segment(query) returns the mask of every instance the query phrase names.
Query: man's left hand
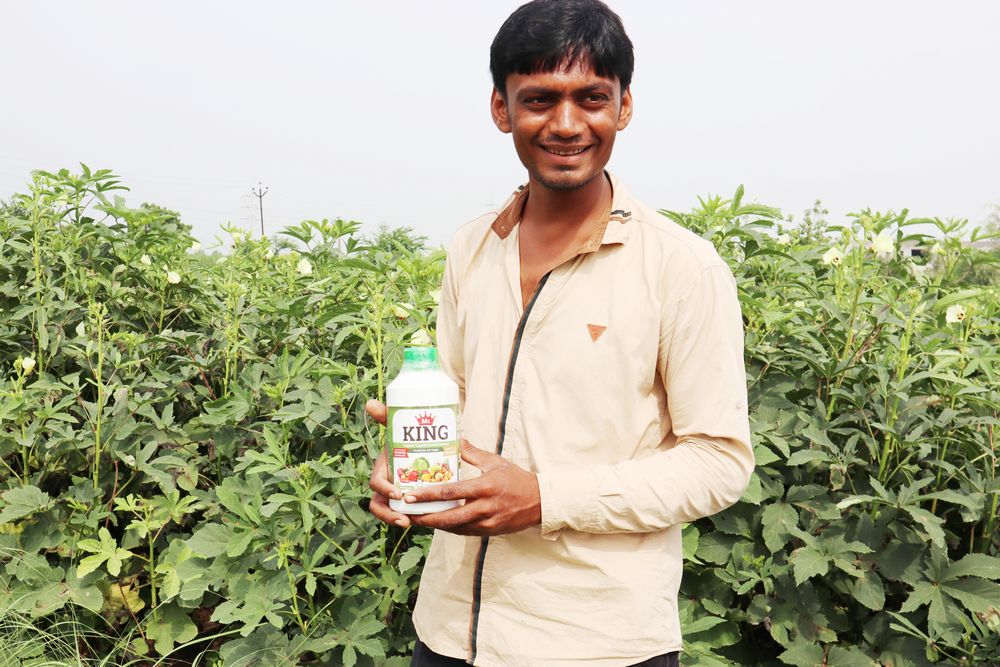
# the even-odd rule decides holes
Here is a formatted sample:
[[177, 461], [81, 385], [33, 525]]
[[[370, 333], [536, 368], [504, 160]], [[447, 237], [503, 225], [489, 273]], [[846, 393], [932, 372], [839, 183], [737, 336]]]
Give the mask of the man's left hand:
[[541, 522], [541, 508], [539, 488], [536, 475], [523, 469], [500, 456], [480, 449], [462, 440], [461, 459], [481, 469], [482, 475], [473, 479], [421, 488], [407, 493], [403, 498], [409, 503], [465, 499], [465, 504], [457, 508], [425, 515], [408, 515], [412, 524], [464, 535], [496, 535], [517, 532]]

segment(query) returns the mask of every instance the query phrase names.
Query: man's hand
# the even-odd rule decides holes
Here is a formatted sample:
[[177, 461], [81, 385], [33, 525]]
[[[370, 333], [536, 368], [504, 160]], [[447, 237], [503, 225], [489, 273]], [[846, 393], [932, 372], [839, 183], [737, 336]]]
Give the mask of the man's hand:
[[477, 448], [463, 439], [461, 454], [463, 460], [479, 468], [483, 474], [473, 479], [425, 487], [407, 493], [404, 498], [407, 503], [465, 499], [465, 504], [457, 508], [436, 513], [421, 515], [409, 515], [410, 522], [415, 525], [439, 529], [462, 535], [496, 535], [517, 532], [541, 522], [541, 508], [539, 488], [536, 475], [523, 469], [500, 456]]
[[[376, 460], [370, 478], [369, 483], [372, 493], [369, 510], [376, 518], [386, 523], [408, 528], [411, 524], [407, 515], [392, 510], [388, 504], [388, 498], [399, 499], [401, 495], [389, 479], [386, 454], [384, 448]], [[373, 399], [366, 402], [365, 408], [370, 417], [379, 423], [385, 425], [387, 414], [386, 406], [379, 401]]]

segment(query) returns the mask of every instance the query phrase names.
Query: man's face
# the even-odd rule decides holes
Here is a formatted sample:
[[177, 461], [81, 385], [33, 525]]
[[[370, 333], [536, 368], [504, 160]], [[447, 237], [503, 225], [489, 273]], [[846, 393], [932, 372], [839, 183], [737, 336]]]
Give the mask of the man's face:
[[622, 94], [619, 79], [599, 77], [588, 62], [584, 59], [567, 70], [560, 68], [553, 72], [509, 75], [506, 84], [506, 101], [495, 89], [490, 104], [495, 123], [501, 131], [512, 134], [516, 150], [529, 175], [531, 183], [555, 190], [570, 190], [581, 188], [602, 173], [610, 158], [616, 134], [628, 125], [632, 114], [631, 92], [627, 90]]

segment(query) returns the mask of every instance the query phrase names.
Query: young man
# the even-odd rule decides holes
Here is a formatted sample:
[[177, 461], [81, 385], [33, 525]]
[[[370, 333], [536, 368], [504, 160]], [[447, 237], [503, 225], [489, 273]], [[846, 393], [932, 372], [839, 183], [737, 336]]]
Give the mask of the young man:
[[[390, 510], [385, 499], [395, 494], [382, 454], [373, 472], [371, 511], [384, 522], [437, 528], [423, 573], [413, 620], [419, 638], [413, 665], [675, 665], [681, 644], [677, 599], [682, 570], [681, 524], [719, 511], [740, 499], [753, 467], [747, 411], [741, 316], [732, 274], [710, 244], [633, 199], [605, 169], [618, 132], [632, 119], [632, 46], [617, 15], [597, 0], [536, 0], [516, 10], [502, 26], [491, 48], [492, 116], [499, 130], [510, 134], [529, 179], [501, 209], [461, 227], [448, 253], [438, 324], [438, 342], [444, 366], [462, 389], [463, 481], [421, 490], [405, 497], [408, 502], [462, 498], [465, 505], [439, 514], [406, 516]], [[384, 406], [373, 401], [367, 407], [375, 419], [384, 419]]]

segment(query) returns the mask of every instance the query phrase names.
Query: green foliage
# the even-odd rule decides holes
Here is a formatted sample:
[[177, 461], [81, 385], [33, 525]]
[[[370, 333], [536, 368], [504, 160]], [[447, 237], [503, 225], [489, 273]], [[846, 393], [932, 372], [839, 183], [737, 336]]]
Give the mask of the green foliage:
[[[744, 203], [739, 189], [733, 199], [709, 198], [690, 214], [663, 213], [714, 242], [735, 271], [744, 312], [749, 391], [757, 469], [744, 499], [725, 512], [686, 527], [684, 535], [697, 534], [697, 547], [688, 556], [683, 584], [689, 664], [847, 665], [997, 664], [1000, 660], [1000, 539], [997, 514], [1000, 484], [996, 437], [1000, 399], [997, 337], [1000, 314], [998, 290], [973, 285], [974, 268], [996, 260], [968, 246], [963, 221], [911, 219], [904, 213], [861, 211], [840, 227], [826, 222], [818, 203], [800, 228], [782, 229], [776, 210]], [[906, 258], [898, 250], [905, 240], [933, 250], [926, 257]], [[936, 227], [935, 238], [911, 231], [917, 224]], [[689, 631], [707, 618], [714, 624], [708, 630]]]
[[31, 620], [33, 631], [56, 633], [69, 612], [102, 631], [88, 637], [81, 655], [115, 655], [116, 665], [167, 658], [211, 664], [279, 664], [279, 660], [368, 665], [408, 651], [414, 636], [408, 614], [428, 537], [382, 526], [366, 512], [371, 461], [381, 446], [381, 428], [364, 419], [363, 401], [383, 394], [387, 379], [400, 367], [403, 345], [420, 329], [432, 330], [443, 255], [370, 245], [360, 236], [357, 222], [312, 220], [285, 230], [297, 250], [234, 230], [228, 256], [194, 251], [190, 229], [172, 212], [150, 204], [131, 209], [114, 191], [121, 188], [113, 173], [84, 168], [82, 174], [36, 172], [30, 192], [16, 197], [0, 219], [0, 540], [0, 612]]
[[[412, 334], [432, 331], [443, 257], [405, 230], [383, 231], [369, 241], [350, 220], [309, 220], [284, 230], [278, 239], [255, 239], [232, 227], [226, 255], [191, 250], [194, 240], [176, 213], [151, 205], [128, 207], [115, 174], [83, 168], [81, 174], [36, 172], [30, 190], [0, 210], [0, 657], [32, 664], [358, 665], [404, 664], [415, 634], [408, 618], [429, 536], [379, 525], [366, 511], [371, 463], [382, 443], [382, 429], [364, 418], [364, 400], [382, 395]], [[728, 511], [684, 527], [685, 575], [680, 602], [687, 665], [767, 664], [852, 665], [992, 664], [1000, 661], [1000, 577], [996, 452], [998, 293], [973, 279], [991, 259], [962, 245], [962, 223], [862, 211], [846, 226], [830, 225], [817, 204], [803, 228], [782, 233], [777, 209], [743, 202], [740, 190], [732, 200], [709, 198], [690, 214], [666, 214], [714, 242], [735, 270], [744, 311], [756, 470], [745, 497]], [[908, 238], [939, 249], [927, 258], [903, 259], [895, 249]], [[916, 222], [936, 225], [942, 238], [925, 238], [911, 230]]]

